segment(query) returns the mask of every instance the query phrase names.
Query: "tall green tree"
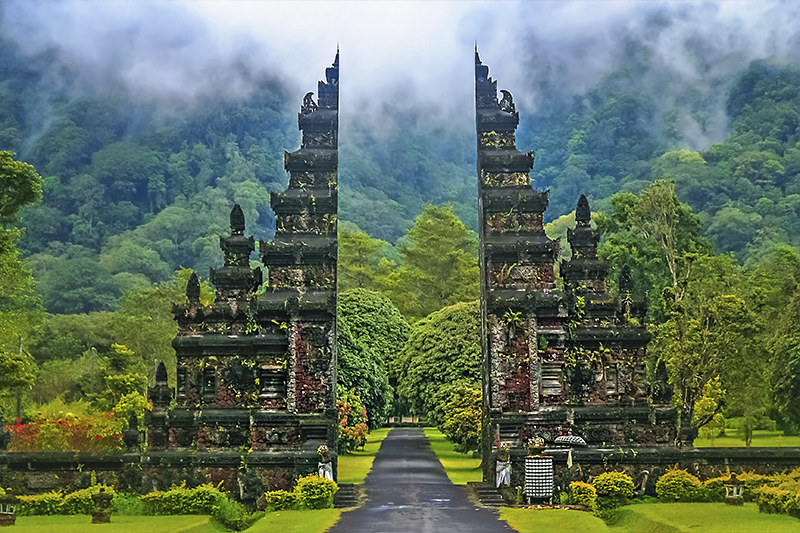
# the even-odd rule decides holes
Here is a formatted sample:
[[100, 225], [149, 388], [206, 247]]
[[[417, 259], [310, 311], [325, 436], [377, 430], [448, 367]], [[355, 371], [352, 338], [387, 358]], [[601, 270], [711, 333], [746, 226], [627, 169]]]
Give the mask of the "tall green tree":
[[444, 422], [444, 408], [457, 386], [480, 387], [481, 379], [481, 361], [480, 332], [478, 302], [467, 303], [461, 302], [435, 312], [414, 324], [411, 334], [399, 358], [401, 372], [399, 389], [401, 396], [406, 399], [413, 413], [426, 418], [429, 423], [440, 425]]
[[396, 274], [398, 282], [390, 296], [402, 313], [411, 320], [416, 320], [444, 307], [460, 302], [471, 301], [479, 297], [479, 269], [477, 261], [477, 235], [463, 224], [450, 205], [438, 206], [427, 204], [399, 244], [400, 264]]
[[31, 386], [35, 378], [37, 367], [27, 349], [40, 331], [43, 317], [40, 299], [35, 292], [34, 280], [29, 269], [23, 264], [17, 245], [23, 230], [5, 227], [5, 223], [12, 221], [22, 207], [28, 204], [40, 201], [42, 194], [41, 178], [32, 165], [14, 160], [12, 152], [0, 151], [0, 225], [0, 269], [0, 395], [14, 394], [19, 398], [21, 391]]

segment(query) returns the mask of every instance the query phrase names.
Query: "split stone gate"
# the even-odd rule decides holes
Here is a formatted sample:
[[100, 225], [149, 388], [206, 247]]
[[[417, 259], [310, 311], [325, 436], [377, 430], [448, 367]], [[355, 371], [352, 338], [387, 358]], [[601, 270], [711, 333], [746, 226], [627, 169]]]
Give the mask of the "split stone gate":
[[[113, 453], [0, 453], [0, 486], [11, 486], [19, 494], [87, 486], [91, 475], [122, 490], [146, 492], [186, 480], [189, 485], [222, 482], [225, 489], [244, 500], [255, 500], [265, 489], [289, 489], [297, 477], [316, 471], [320, 444], [335, 452], [337, 439], [336, 384], [336, 309], [339, 53], [318, 85], [316, 102], [310, 92], [303, 99], [297, 122], [303, 138], [300, 149], [283, 155], [290, 185], [284, 193], [270, 195], [277, 225], [274, 240], [258, 244], [261, 260], [268, 268], [268, 278], [248, 263], [255, 246], [238, 205], [231, 212], [231, 235], [220, 239], [225, 265], [210, 272], [216, 292], [212, 306], [202, 306], [197, 276], [189, 279], [186, 304], [173, 307], [180, 334], [172, 341], [177, 355], [176, 387], [170, 387], [166, 368], [160, 364], [148, 395], [154, 406], [146, 421], [146, 451], [141, 451], [141, 433], [135, 427], [125, 433], [126, 450]], [[524, 445], [535, 436], [552, 445], [558, 436], [581, 436], [589, 446], [572, 450], [552, 446], [558, 486], [612, 468], [624, 468], [635, 476], [648, 470], [651, 484], [668, 465], [678, 464], [710, 477], [729, 467], [767, 471], [800, 466], [800, 449], [692, 449], [692, 429], [686, 423], [679, 435], [678, 413], [671, 407], [664, 368], [646, 369], [646, 303], [634, 296], [630, 270], [624, 269], [617, 281], [618, 296], [606, 293], [607, 265], [597, 258], [598, 233], [591, 227], [591, 210], [584, 195], [577, 200], [575, 229], [568, 232], [572, 259], [558, 262], [560, 242], [547, 238], [543, 224], [549, 193], [533, 190], [529, 174], [535, 158], [516, 149], [515, 132], [520, 119], [510, 92], [499, 90], [475, 51], [475, 80], [481, 288], [481, 331], [484, 407], [482, 449], [485, 481], [492, 480], [497, 442], [511, 445], [512, 485], [522, 485]], [[675, 448], [676, 440], [689, 446]]]

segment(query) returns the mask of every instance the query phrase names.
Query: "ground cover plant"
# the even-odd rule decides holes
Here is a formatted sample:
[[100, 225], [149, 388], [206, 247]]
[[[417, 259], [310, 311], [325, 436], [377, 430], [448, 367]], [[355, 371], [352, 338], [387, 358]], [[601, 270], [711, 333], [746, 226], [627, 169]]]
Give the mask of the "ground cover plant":
[[465, 484], [472, 481], [481, 481], [482, 477], [482, 473], [480, 467], [481, 458], [473, 458], [471, 454], [463, 454], [458, 452], [453, 449], [453, 444], [449, 442], [443, 433], [438, 428], [425, 428], [424, 432], [430, 443], [432, 448], [445, 470], [449, 478], [453, 484]]
[[338, 479], [339, 483], [349, 483], [362, 484], [371, 469], [375, 457], [383, 441], [389, 433], [390, 428], [383, 428], [378, 430], [374, 430], [367, 435], [367, 442], [363, 450], [355, 450], [346, 455], [340, 455], [338, 458]]
[[555, 533], [577, 531], [584, 533], [607, 533], [611, 530], [602, 520], [590, 513], [563, 509], [546, 509], [542, 510], [514, 508], [501, 508], [500, 513], [500, 518], [507, 521], [509, 525], [520, 533], [534, 532], [539, 533]]

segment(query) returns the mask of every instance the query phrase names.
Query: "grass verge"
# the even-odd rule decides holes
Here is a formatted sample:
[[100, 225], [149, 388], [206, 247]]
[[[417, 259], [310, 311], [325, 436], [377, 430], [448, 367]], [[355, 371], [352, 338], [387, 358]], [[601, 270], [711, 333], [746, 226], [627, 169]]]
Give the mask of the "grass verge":
[[481, 481], [482, 475], [480, 465], [481, 459], [473, 459], [471, 454], [462, 454], [453, 450], [453, 446], [444, 436], [439, 429], [429, 427], [424, 429], [425, 434], [429, 441], [433, 450], [438, 457], [452, 483], [462, 485], [472, 481]]
[[388, 434], [391, 428], [380, 428], [369, 433], [366, 444], [363, 451], [356, 451], [347, 455], [340, 455], [338, 458], [338, 483], [349, 483], [362, 484], [371, 469], [374, 458], [380, 447], [382, 442]]
[[16, 524], [12, 530], [16, 533], [37, 533], [48, 532], [69, 533], [85, 533], [89, 530], [93, 531], [115, 533], [221, 533], [229, 531], [220, 525], [212, 522], [210, 517], [201, 515], [161, 516], [121, 516], [112, 515], [110, 524], [92, 524], [90, 515], [71, 515], [69, 516], [41, 516], [17, 517]]
[[281, 511], [267, 514], [246, 531], [246, 533], [323, 533], [333, 526], [342, 512], [338, 509], [324, 509], [322, 510], [300, 511]]
[[755, 504], [746, 504], [742, 507], [730, 506], [723, 503], [670, 503], [668, 504], [643, 504], [626, 506], [618, 510], [609, 522], [611, 533], [685, 533], [699, 531], [706, 533], [797, 533], [800, 529], [800, 520], [783, 515], [760, 514]]
[[771, 515], [759, 513], [755, 504], [746, 504], [742, 507], [729, 506], [723, 503], [671, 503], [667, 504], [641, 504], [621, 507], [607, 523], [589, 513], [577, 511], [504, 508], [500, 509], [500, 517], [520, 533], [560, 533], [572, 531], [583, 533], [689, 533], [693, 532], [712, 533], [797, 533], [800, 529], [800, 520], [783, 515]]
[[[14, 529], [14, 533], [38, 533], [47, 532], [70, 533], [84, 533], [91, 531], [114, 533], [226, 533], [231, 531], [213, 522], [209, 516], [196, 515], [166, 516], [112, 516], [110, 524], [91, 524], [91, 517], [87, 515], [73, 515], [71, 516], [48, 516], [18, 517]], [[267, 514], [245, 532], [249, 533], [323, 533], [333, 526], [340, 516], [340, 509], [325, 509], [308, 511], [284, 511]]]
[[[800, 436], [786, 436], [780, 431], [755, 430], [751, 447], [800, 447]], [[711, 439], [705, 438], [697, 438], [694, 442], [694, 447], [743, 447], [746, 445], [735, 429], [726, 429], [726, 436], [715, 437]]]
[[612, 530], [600, 519], [588, 512], [559, 509], [538, 510], [534, 509], [500, 508], [500, 519], [507, 521], [509, 525], [520, 533], [560, 533], [569, 532], [592, 533], [608, 533]]

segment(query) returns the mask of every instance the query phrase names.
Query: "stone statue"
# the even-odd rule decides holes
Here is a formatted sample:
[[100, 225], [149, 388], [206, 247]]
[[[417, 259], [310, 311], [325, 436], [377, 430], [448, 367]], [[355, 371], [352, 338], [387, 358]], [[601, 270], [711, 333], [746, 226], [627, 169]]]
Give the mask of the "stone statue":
[[333, 473], [332, 464], [330, 456], [330, 452], [326, 444], [323, 444], [318, 447], [317, 451], [319, 456], [318, 469], [318, 473], [319, 477], [325, 478], [333, 480]]

